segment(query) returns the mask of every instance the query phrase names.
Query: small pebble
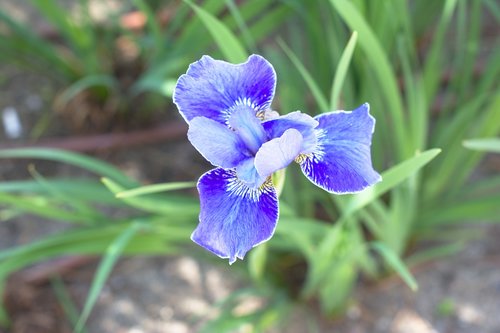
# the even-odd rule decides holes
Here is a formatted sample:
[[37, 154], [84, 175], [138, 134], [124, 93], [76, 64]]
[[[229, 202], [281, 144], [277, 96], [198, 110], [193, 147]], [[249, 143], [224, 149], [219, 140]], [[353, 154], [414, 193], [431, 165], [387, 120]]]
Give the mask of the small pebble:
[[15, 139], [19, 138], [22, 134], [22, 125], [17, 111], [13, 106], [9, 106], [4, 108], [2, 112], [2, 121], [5, 133], [8, 139]]

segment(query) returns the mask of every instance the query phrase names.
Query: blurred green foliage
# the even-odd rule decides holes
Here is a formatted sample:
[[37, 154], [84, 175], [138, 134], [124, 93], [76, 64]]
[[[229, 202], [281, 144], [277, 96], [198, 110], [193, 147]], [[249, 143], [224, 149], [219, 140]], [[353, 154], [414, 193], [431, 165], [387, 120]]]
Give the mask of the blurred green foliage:
[[[0, 61], [35, 70], [52, 78], [63, 87], [54, 102], [54, 108], [64, 110], [75, 97], [85, 93], [90, 102], [108, 106], [104, 110], [116, 118], [116, 112], [126, 118], [138, 113], [138, 107], [142, 118], [159, 109], [166, 109], [177, 78], [191, 62], [206, 53], [219, 53], [211, 47], [211, 40], [206, 37], [205, 28], [186, 3], [175, 1], [166, 1], [162, 5], [157, 1], [135, 0], [126, 1], [116, 9], [110, 4], [99, 4], [108, 16], [103, 22], [97, 21], [90, 13], [91, 0], [68, 2], [53, 0], [32, 0], [28, 2], [43, 19], [50, 24], [54, 41], [33, 31], [29, 22], [23, 23], [0, 9], [0, 22], [4, 27], [0, 32]], [[272, 0], [244, 1], [236, 10], [233, 1], [207, 0], [200, 3], [199, 8], [208, 14], [218, 16], [222, 25], [234, 30], [239, 24], [246, 27], [245, 34], [255, 43], [265, 39], [285, 19], [290, 11], [287, 6], [276, 6]], [[143, 18], [145, 23], [140, 23]]]
[[[277, 103], [273, 107], [282, 113], [298, 110], [312, 114], [338, 109], [350, 110], [367, 101], [377, 121], [373, 142], [373, 158], [376, 169], [382, 171], [383, 182], [357, 195], [334, 196], [317, 189], [300, 175], [298, 167], [289, 169], [280, 201], [281, 217], [273, 239], [251, 251], [245, 261], [247, 265], [235, 265], [233, 269], [248, 269], [255, 286], [233, 295], [220, 308], [221, 316], [206, 327], [207, 331], [228, 332], [244, 325], [257, 333], [284, 321], [294, 299], [303, 302], [318, 301], [325, 314], [342, 312], [360, 278], [376, 278], [395, 270], [412, 290], [418, 287], [406, 265], [457, 252], [466, 239], [457, 227], [463, 223], [500, 222], [500, 175], [471, 178], [486, 151], [498, 151], [498, 135], [500, 131], [500, 50], [499, 35], [485, 40], [485, 21], [499, 25], [500, 8], [496, 2], [487, 0], [406, 1], [398, 0], [376, 1], [365, 0], [209, 1], [186, 1], [173, 7], [176, 16], [166, 29], [157, 23], [153, 8], [141, 0], [132, 4], [147, 16], [146, 30], [138, 37], [116, 29], [118, 24], [103, 28], [111, 34], [126, 33], [139, 47], [146, 69], [131, 87], [133, 92], [154, 91], [169, 96], [176, 77], [194, 60], [206, 52], [237, 63], [253, 52], [263, 54], [274, 64], [278, 75]], [[28, 213], [76, 224], [73, 230], [0, 252], [0, 281], [4, 282], [10, 273], [32, 263], [64, 254], [98, 253], [103, 255], [78, 325], [82, 327], [118, 256], [140, 254], [203, 253], [189, 244], [189, 235], [197, 222], [198, 204], [196, 199], [167, 192], [193, 185], [184, 183], [142, 187], [114, 167], [89, 157], [52, 150], [12, 150], [0, 152], [0, 158], [42, 158], [76, 165], [102, 176], [102, 181], [70, 179], [46, 179], [32, 170], [33, 180], [0, 183], [0, 204], [5, 208], [4, 217]], [[53, 73], [68, 84], [67, 93], [95, 86], [105, 87], [116, 80], [102, 65], [95, 27], [86, 19], [77, 25], [61, 14], [51, 0], [37, 5], [61, 32], [66, 42], [62, 46], [47, 42], [4, 14], [0, 18], [10, 28], [1, 58], [35, 49], [40, 61], [52, 63], [57, 69]], [[235, 316], [233, 310], [238, 298], [247, 295], [267, 297], [267, 306], [244, 316]], [[116, 219], [95, 208], [95, 203], [134, 208], [136, 212], [129, 217]], [[421, 240], [435, 241], [435, 246], [421, 249], [414, 246]]]

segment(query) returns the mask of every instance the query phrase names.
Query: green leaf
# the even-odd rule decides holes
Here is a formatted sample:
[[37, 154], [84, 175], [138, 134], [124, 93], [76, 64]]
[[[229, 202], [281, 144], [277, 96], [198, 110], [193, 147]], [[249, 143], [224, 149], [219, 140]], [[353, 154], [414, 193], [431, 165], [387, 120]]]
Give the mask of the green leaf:
[[437, 91], [438, 90], [442, 72], [444, 68], [444, 60], [442, 56], [445, 45], [446, 31], [451, 21], [457, 2], [457, 0], [446, 0], [444, 6], [438, 25], [433, 35], [433, 41], [430, 50], [427, 55], [423, 75], [426, 99], [428, 103], [433, 101]]
[[[74, 79], [77, 75], [76, 70], [72, 65], [72, 61], [69, 60], [66, 54], [61, 54], [54, 45], [35, 34], [33, 30], [13, 20], [7, 12], [0, 10], [0, 22], [6, 25], [9, 31], [12, 36], [7, 36], [3, 33], [1, 34], [2, 40], [0, 44], [0, 53], [3, 58], [7, 55], [7, 59], [13, 62], [20, 61], [25, 65], [36, 66], [40, 66], [43, 71], [50, 67], [51, 74], [55, 72], [61, 75], [68, 80]], [[37, 61], [33, 61], [33, 55], [37, 55]]]
[[132, 180], [123, 173], [120, 170], [109, 164], [91, 157], [67, 151], [57, 149], [41, 148], [21, 148], [15, 149], [0, 150], [0, 158], [31, 158], [48, 160], [71, 164], [95, 173], [101, 176], [108, 177], [124, 185], [132, 186], [136, 186], [136, 182]]
[[388, 191], [395, 187], [409, 177], [414, 174], [421, 168], [427, 164], [441, 152], [441, 149], [430, 149], [402, 162], [386, 171], [382, 175], [382, 181], [369, 188], [366, 189], [362, 192], [351, 197], [343, 212], [343, 217], [351, 216], [355, 212], [368, 204]]
[[[73, 18], [68, 13], [57, 1], [53, 0], [37, 1], [39, 0], [32, 0], [31, 3], [38, 8], [45, 18], [54, 25], [58, 32], [64, 37], [66, 41], [71, 47], [71, 51], [78, 56], [78, 60], [84, 65], [86, 73], [94, 74], [100, 71], [102, 63], [99, 60], [99, 53], [95, 52], [96, 46], [95, 33], [96, 31], [92, 24], [88, 15], [82, 15], [88, 20], [81, 20], [78, 22]], [[81, 7], [79, 9], [81, 13], [85, 13], [84, 3], [80, 2]]]
[[76, 333], [80, 333], [92, 309], [96, 302], [100, 292], [102, 289], [111, 271], [123, 250], [132, 238], [141, 228], [141, 224], [137, 222], [134, 222], [126, 229], [110, 244], [105, 253], [104, 257], [101, 261], [94, 276], [84, 307], [77, 324], [74, 330]]
[[75, 223], [90, 224], [94, 222], [93, 218], [82, 214], [76, 214], [74, 210], [66, 209], [62, 204], [50, 199], [45, 196], [32, 196], [28, 197], [8, 194], [6, 193], [0, 193], [0, 204], [7, 205], [11, 208], [32, 214], [47, 218], [70, 223]]
[[[157, 197], [152, 196], [148, 197], [129, 197], [121, 198], [124, 202], [133, 207], [149, 212], [162, 215], [189, 216], [194, 216], [198, 213], [199, 207], [198, 203], [194, 200], [190, 198], [185, 198], [177, 196], [175, 197], [165, 197], [167, 196]], [[127, 189], [108, 178], [102, 178], [101, 180], [106, 187], [113, 193], [115, 194], [126, 191]]]
[[263, 280], [267, 259], [267, 255], [268, 251], [267, 242], [256, 247], [249, 253], [248, 264], [248, 268], [251, 276], [255, 281], [259, 282]]
[[243, 38], [245, 42], [249, 49], [255, 52], [257, 48], [254, 40], [244, 19], [240, 10], [234, 0], [225, 0], [227, 6], [230, 12], [237, 24]]
[[171, 183], [166, 183], [149, 185], [116, 193], [116, 198], [125, 198], [139, 196], [147, 194], [177, 190], [183, 189], [192, 188], [196, 186], [196, 182], [173, 182]]
[[421, 226], [434, 226], [452, 223], [462, 223], [466, 222], [471, 223], [481, 223], [489, 221], [498, 223], [500, 220], [500, 194], [492, 194], [478, 198], [474, 198], [467, 200], [456, 200], [450, 203], [443, 203], [432, 209], [428, 209], [422, 213], [421, 222], [422, 220]]
[[408, 287], [414, 291], [418, 290], [418, 286], [416, 280], [406, 266], [396, 254], [388, 247], [384, 244], [380, 242], [373, 242], [369, 245], [374, 249], [383, 257], [385, 261], [390, 267], [396, 271], [408, 286]]
[[330, 103], [330, 110], [336, 110], [338, 109], [340, 94], [345, 78], [348, 69], [350, 64], [351, 60], [356, 44], [358, 35], [356, 31], [354, 31], [351, 36], [340, 58], [334, 78], [331, 90]]
[[[51, 188], [59, 192], [64, 192], [66, 195], [68, 200], [75, 199], [90, 202], [118, 205], [122, 203], [121, 201], [115, 198], [103, 184], [90, 179], [71, 178], [71, 179], [62, 178], [47, 180]], [[34, 194], [43, 194], [47, 193], [47, 187], [34, 180], [22, 180], [18, 181], [14, 181], [0, 182], [0, 192], [14, 192]]]
[[[278, 6], [267, 11], [265, 15], [261, 15], [258, 19], [254, 24], [250, 26], [249, 30], [254, 39], [258, 41], [267, 37], [288, 17], [291, 11], [289, 6]], [[253, 2], [247, 2], [247, 4], [253, 5]]]
[[433, 260], [440, 259], [457, 254], [465, 248], [465, 241], [461, 239], [459, 241], [455, 240], [453, 242], [431, 247], [427, 249], [421, 250], [406, 259], [409, 265], [415, 265]]
[[69, 196], [68, 193], [60, 191], [60, 188], [54, 187], [51, 184], [51, 182], [44, 178], [36, 169], [34, 165], [30, 165], [28, 169], [33, 178], [42, 186], [45, 190], [46, 195], [61, 205], [67, 206], [74, 212], [75, 216], [86, 218], [90, 221], [99, 222], [105, 218], [103, 214], [83, 201], [77, 199], [77, 198]]
[[56, 101], [59, 107], [62, 107], [66, 104], [72, 99], [80, 93], [92, 87], [105, 87], [111, 90], [116, 88], [118, 83], [115, 78], [109, 75], [106, 75], [89, 75], [82, 78], [72, 84], [61, 93], [58, 97]]
[[463, 142], [463, 146], [469, 149], [489, 152], [500, 153], [500, 138], [485, 138], [483, 139], [474, 139], [466, 140]]
[[279, 39], [278, 43], [283, 50], [290, 59], [301, 75], [311, 91], [316, 101], [322, 112], [329, 112], [329, 105], [326, 99], [318, 85], [299, 59], [291, 49], [287, 46], [285, 42]]
[[333, 7], [351, 29], [358, 32], [360, 46], [365, 52], [367, 61], [370, 63], [388, 105], [388, 112], [391, 117], [390, 121], [396, 137], [395, 143], [398, 155], [402, 159], [407, 157], [411, 154], [408, 133], [405, 131], [406, 125], [403, 112], [403, 105], [400, 92], [398, 86], [396, 76], [386, 53], [374, 32], [366, 20], [358, 10], [353, 2], [345, 0], [329, 0]]
[[[53, 289], [58, 301], [64, 312], [67, 318], [68, 318], [72, 325], [76, 325], [78, 320], [78, 311], [76, 306], [62, 280], [59, 276], [54, 277], [56, 278], [51, 279], [51, 285]], [[81, 333], [85, 333], [87, 331], [82, 328]]]
[[210, 33], [223, 54], [228, 61], [234, 63], [241, 63], [246, 61], [248, 54], [237, 38], [227, 26], [226, 26], [219, 20], [211, 14], [200, 7], [187, 0], [184, 0], [196, 13]]

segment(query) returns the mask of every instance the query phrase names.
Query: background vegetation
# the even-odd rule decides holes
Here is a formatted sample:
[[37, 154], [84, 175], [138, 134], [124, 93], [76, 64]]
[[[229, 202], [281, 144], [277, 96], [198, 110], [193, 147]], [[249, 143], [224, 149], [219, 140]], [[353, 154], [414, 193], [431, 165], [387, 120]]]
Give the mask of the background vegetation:
[[[1, 34], [0, 61], [45, 73], [62, 87], [53, 104], [69, 117], [71, 126], [85, 132], [106, 132], [121, 124], [126, 128], [146, 126], [156, 119], [177, 117], [170, 97], [177, 77], [203, 53], [237, 63], [252, 53], [263, 54], [276, 68], [278, 79], [276, 110], [283, 114], [298, 109], [311, 115], [338, 109], [351, 110], [367, 100], [377, 121], [373, 142], [374, 165], [382, 174], [384, 181], [357, 195], [336, 196], [318, 190], [299, 174], [299, 168], [289, 168], [280, 204], [281, 214], [275, 238], [251, 251], [244, 262], [231, 269], [247, 271], [254, 284], [221, 304], [221, 315], [206, 326], [206, 332], [226, 332], [250, 323], [254, 331], [263, 331], [282, 322], [294, 302], [319, 302], [323, 314], [341, 313], [357, 283], [395, 272], [414, 290], [418, 287], [408, 268], [420, 262], [459, 251], [468, 237], [459, 226], [481, 222], [500, 223], [500, 175], [483, 173], [473, 177], [486, 151], [500, 151], [498, 135], [500, 128], [500, 37], [488, 35], [488, 23], [498, 27], [500, 7], [494, 0], [403, 1], [336, 0], [160, 1], [133, 0], [111, 13], [104, 23], [96, 23], [89, 13], [89, 1], [80, 1], [74, 17], [54, 0], [30, 2], [57, 32], [57, 40], [50, 40], [0, 10]], [[104, 161], [71, 152], [37, 148], [0, 150], [0, 159], [26, 158], [50, 160], [77, 166], [96, 175], [80, 179], [47, 178], [31, 167], [31, 179], [0, 182], [1, 219], [19, 218], [29, 213], [73, 226], [59, 234], [0, 251], [0, 289], [12, 272], [46, 259], [69, 254], [102, 254], [84, 308], [74, 322], [76, 332], [81, 331], [113, 266], [120, 256], [187, 253], [212, 260], [188, 240], [197, 222], [198, 199], [179, 190], [195, 186], [192, 182], [163, 183], [145, 186]], [[235, 316], [232, 310], [239, 296], [267, 295], [268, 305], [246, 316]], [[146, 19], [140, 28], [124, 26], [122, 18], [131, 11]], [[8, 315], [1, 316], [3, 325], [8, 325]], [[116, 219], [115, 210], [126, 212]]]

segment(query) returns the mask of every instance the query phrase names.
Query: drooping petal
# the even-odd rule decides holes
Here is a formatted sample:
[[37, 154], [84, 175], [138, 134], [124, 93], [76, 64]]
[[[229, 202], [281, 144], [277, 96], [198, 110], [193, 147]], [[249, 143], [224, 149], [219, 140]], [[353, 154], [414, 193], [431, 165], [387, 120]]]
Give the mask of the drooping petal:
[[278, 217], [278, 203], [276, 193], [272, 185], [265, 185], [258, 189], [250, 189], [240, 182], [235, 175], [234, 171], [218, 168], [207, 172], [199, 179], [198, 188], [201, 203], [200, 222], [191, 237], [193, 241], [222, 258], [229, 258], [229, 262], [233, 263], [237, 258], [242, 259], [251, 248], [270, 239], [274, 232]]
[[188, 72], [180, 77], [174, 90], [173, 99], [183, 117], [187, 121], [200, 116], [210, 118], [224, 124], [235, 105], [246, 105], [257, 111], [268, 109], [274, 96], [276, 81], [276, 74], [271, 64], [260, 55], [251, 55], [245, 63], [235, 65], [224, 61], [216, 60], [208, 56], [204, 56], [198, 61], [190, 65]]
[[303, 138], [301, 134], [298, 130], [292, 128], [285, 131], [281, 137], [273, 139], [263, 144], [255, 156], [255, 167], [259, 175], [263, 177], [269, 176], [274, 172], [287, 166], [299, 155], [302, 146]]
[[228, 124], [236, 133], [241, 140], [250, 151], [255, 154], [266, 139], [266, 134], [259, 118], [257, 118], [253, 109], [247, 106], [237, 106], [231, 115], [228, 120]]
[[291, 128], [298, 130], [301, 134], [303, 138], [303, 143], [300, 152], [302, 154], [308, 154], [312, 152], [317, 145], [317, 137], [314, 130], [318, 125], [318, 121], [306, 114], [296, 111], [265, 122], [264, 121], [263, 126], [268, 137], [270, 139], [276, 138], [282, 136], [285, 131]]
[[327, 113], [314, 118], [320, 123], [316, 129], [318, 137], [318, 145], [314, 152], [308, 156], [304, 156], [301, 166], [304, 174], [316, 185], [326, 190], [337, 194], [358, 192], [382, 179], [372, 166], [370, 149], [372, 135], [374, 130], [375, 120], [369, 113], [369, 105], [366, 103], [351, 112], [339, 111]]
[[236, 167], [237, 164], [251, 156], [251, 152], [245, 149], [245, 145], [241, 141], [237, 134], [226, 126], [215, 121], [204, 117], [196, 117], [189, 122], [188, 138], [194, 147], [210, 162], [215, 166], [227, 168]]

